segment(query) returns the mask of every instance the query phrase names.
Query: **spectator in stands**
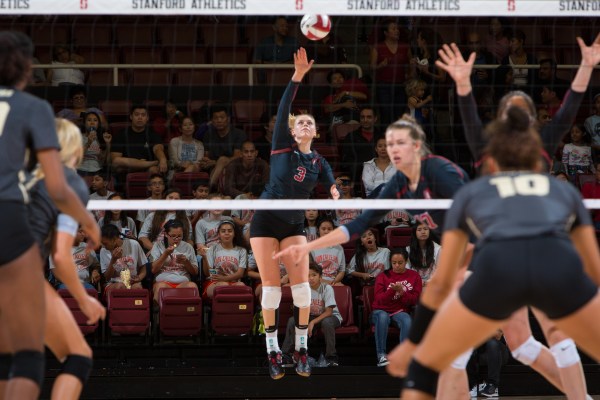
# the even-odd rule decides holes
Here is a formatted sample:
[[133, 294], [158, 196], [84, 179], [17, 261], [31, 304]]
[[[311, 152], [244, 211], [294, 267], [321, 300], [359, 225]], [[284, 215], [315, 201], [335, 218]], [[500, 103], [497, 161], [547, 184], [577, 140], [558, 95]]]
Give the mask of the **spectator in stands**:
[[[498, 330], [495, 335], [474, 351], [467, 366], [467, 371], [472, 398], [477, 397], [480, 392], [484, 397], [498, 397], [498, 389], [500, 378], [500, 374], [502, 366], [506, 365], [509, 359], [509, 350], [501, 330]], [[478, 392], [479, 377], [478, 366], [482, 360], [487, 366], [487, 376], [485, 382], [479, 386], [479, 393]]]
[[183, 112], [179, 110], [176, 104], [171, 100], [167, 100], [165, 107], [165, 111], [164, 116], [156, 117], [153, 123], [153, 130], [163, 139], [163, 143], [168, 144], [174, 138], [181, 134], [182, 123], [185, 116]]
[[382, 223], [375, 226], [379, 229], [383, 229], [384, 233], [387, 229], [391, 229], [397, 227], [409, 227], [413, 225], [415, 220], [410, 214], [409, 212], [403, 209], [396, 209], [388, 212], [385, 216]]
[[[85, 234], [83, 229], [79, 228], [74, 238], [73, 245], [71, 251], [74, 265], [77, 267], [77, 272], [79, 279], [85, 288], [90, 289], [97, 289], [94, 285], [98, 283], [100, 279], [100, 265], [98, 260], [94, 251], [89, 251], [85, 242]], [[49, 267], [51, 271], [55, 268], [53, 257], [49, 257]], [[57, 289], [67, 289], [67, 286], [63, 283], [57, 280], [58, 284]]]
[[[192, 193], [194, 200], [207, 200], [209, 195], [209, 185], [208, 180], [199, 180], [194, 182], [192, 187], [193, 189]], [[190, 217], [192, 226], [195, 227], [197, 223], [200, 219], [204, 217], [208, 217], [208, 211], [204, 210], [193, 210]]]
[[71, 102], [71, 107], [60, 110], [55, 116], [72, 121], [78, 125], [82, 125], [84, 122], [85, 113], [94, 112], [100, 117], [100, 125], [106, 130], [108, 126], [108, 123], [104, 114], [101, 110], [95, 107], [88, 107], [87, 102], [87, 95], [85, 87], [80, 85], [71, 87], [69, 91]]
[[215, 161], [205, 157], [205, 150], [202, 142], [194, 138], [195, 128], [195, 124], [191, 117], [183, 117], [181, 121], [181, 135], [177, 137], [172, 138], [169, 144], [169, 159], [173, 172], [193, 172], [206, 171], [215, 165]]
[[307, 238], [307, 242], [317, 239], [318, 235], [317, 222], [319, 218], [319, 210], [305, 210], [305, 220], [304, 224], [305, 228], [305, 233]]
[[[146, 251], [150, 251], [155, 241], [162, 241], [164, 238], [164, 225], [171, 220], [177, 220], [184, 226], [184, 235], [183, 240], [191, 244], [193, 243], [192, 238], [192, 229], [191, 224], [187, 216], [186, 211], [182, 210], [160, 210], [149, 213], [139, 231], [138, 239]], [[181, 200], [181, 194], [179, 189], [173, 188], [166, 191], [165, 200]]]
[[275, 126], [276, 118], [276, 114], [271, 114], [269, 118], [264, 127], [265, 131], [263, 135], [257, 139], [253, 141], [258, 152], [258, 157], [263, 160], [269, 163], [270, 159], [271, 150], [272, 144], [273, 131]]
[[[151, 196], [146, 199], [149, 200], [162, 200], [164, 197], [165, 187], [166, 187], [164, 178], [161, 174], [155, 173], [150, 175], [147, 185], [147, 189]], [[146, 218], [153, 210], [138, 210], [136, 217], [136, 221], [140, 224], [143, 224]]]
[[[432, 94], [434, 103], [440, 101], [440, 91], [439, 84], [445, 82], [446, 78], [446, 72], [435, 65], [435, 62], [438, 57], [438, 50], [441, 46], [443, 42], [439, 34], [430, 28], [419, 28], [417, 35], [417, 52], [410, 61], [411, 71], [411, 76], [422, 80], [427, 83], [429, 90], [428, 94]], [[394, 120], [401, 117], [401, 113], [395, 115]]]
[[434, 241], [428, 224], [420, 221], [413, 226], [410, 241], [410, 245], [405, 248], [409, 255], [407, 268], [416, 271], [420, 276], [425, 287], [437, 268], [441, 247], [439, 244]]
[[340, 38], [335, 32], [331, 31], [330, 33], [320, 40], [310, 41], [305, 46], [307, 52], [308, 58], [313, 60], [319, 64], [344, 64], [348, 62], [347, 53], [342, 40]]
[[401, 115], [406, 105], [406, 98], [403, 86], [408, 74], [407, 67], [412, 56], [408, 43], [401, 42], [400, 30], [397, 22], [393, 19], [387, 19], [382, 21], [381, 25], [383, 30], [384, 40], [372, 48], [370, 56], [370, 64], [376, 86], [376, 99], [379, 106], [381, 121], [385, 124], [391, 123], [397, 116]]
[[[491, 52], [484, 48], [479, 33], [475, 31], [472, 31], [468, 33], [466, 50], [467, 48], [468, 52], [465, 56], [466, 58], [473, 51], [476, 55], [474, 65], [483, 64], [495, 64], [495, 59]], [[471, 82], [474, 87], [491, 84], [492, 70], [488, 69], [478, 69], [474, 68], [471, 77]]]
[[[109, 181], [109, 177], [107, 173], [103, 171], [99, 171], [94, 173], [92, 177], [91, 187], [90, 188], [92, 192], [89, 198], [91, 200], [106, 200], [113, 192], [108, 189]], [[104, 216], [105, 210], [94, 210], [93, 213], [97, 220]]]
[[396, 171], [387, 153], [386, 146], [386, 141], [384, 137], [381, 137], [377, 139], [375, 146], [376, 157], [369, 161], [363, 163], [362, 179], [363, 185], [365, 191], [366, 197], [370, 198], [375, 196], [379, 193], [380, 187], [391, 179], [395, 175]]
[[509, 65], [513, 67], [513, 84], [516, 88], [531, 92], [532, 87], [535, 91], [535, 70], [531, 68], [515, 68], [514, 65], [518, 65], [537, 64], [537, 60], [533, 54], [526, 53], [524, 46], [526, 35], [520, 30], [514, 30], [510, 39], [510, 53], [500, 61], [505, 65]]
[[149, 258], [152, 263], [152, 272], [155, 276], [155, 283], [153, 287], [154, 301], [158, 303], [158, 296], [161, 288], [179, 288], [198, 287], [195, 283], [191, 281], [192, 277], [197, 277], [199, 270], [196, 255], [193, 246], [182, 240], [184, 237], [184, 226], [179, 220], [170, 220], [164, 225], [165, 234], [163, 240], [155, 242], [150, 253]]
[[203, 139], [205, 147], [206, 157], [212, 160], [216, 160], [216, 164], [211, 174], [210, 182], [211, 188], [216, 187], [217, 182], [227, 164], [233, 159], [241, 156], [241, 148], [242, 144], [246, 139], [246, 134], [241, 130], [232, 125], [227, 107], [220, 105], [211, 106], [211, 122]]
[[510, 53], [510, 40], [511, 30], [508, 26], [509, 24], [507, 19], [502, 17], [491, 17], [490, 22], [486, 46], [486, 49], [493, 55], [495, 59], [494, 61], [498, 63], [502, 61]]
[[600, 92], [594, 96], [593, 103], [593, 107], [594, 113], [589, 117], [585, 120], [584, 125], [586, 133], [591, 136], [591, 144], [593, 152], [594, 160], [600, 161]]
[[427, 85], [425, 81], [418, 79], [411, 79], [406, 82], [405, 90], [408, 98], [407, 103], [409, 114], [418, 123], [419, 123], [427, 134], [430, 126], [430, 122], [429, 117], [431, 113], [430, 109], [425, 106], [433, 100], [432, 94], [425, 96]]
[[293, 61], [293, 56], [298, 48], [298, 44], [295, 38], [289, 35], [289, 26], [286, 17], [282, 16], [278, 16], [274, 19], [273, 26], [274, 34], [263, 39], [260, 43], [256, 45], [255, 51], [253, 59], [255, 63], [267, 64], [274, 63], [285, 63]]
[[[310, 254], [314, 261], [322, 270], [321, 277], [321, 282], [330, 285], [339, 285], [344, 286], [341, 282], [345, 276], [346, 264], [344, 251], [341, 244], [321, 249], [313, 250]], [[317, 227], [318, 237], [324, 236], [334, 230], [335, 226], [333, 220], [326, 218], [324, 218], [319, 220]]]
[[359, 105], [368, 99], [368, 89], [364, 83], [357, 79], [353, 79], [347, 80], [343, 72], [339, 70], [333, 70], [327, 74], [327, 81], [329, 82], [331, 93], [325, 97], [322, 103], [322, 107], [324, 115], [329, 118], [330, 126], [343, 123], [358, 123], [359, 119]]
[[552, 118], [550, 114], [546, 105], [542, 105], [537, 107], [537, 122], [540, 128], [540, 130], [552, 120]]
[[[70, 67], [68, 68], [50, 69], [47, 74], [47, 80], [50, 85], [55, 86], [82, 85], [84, 84], [84, 74], [81, 70]], [[58, 44], [53, 47], [53, 54], [52, 65], [69, 66], [73, 64], [84, 64], [84, 57], [74, 53], [71, 46], [66, 44]]]
[[363, 163], [372, 159], [377, 137], [379, 136], [376, 127], [378, 121], [378, 117], [374, 108], [367, 106], [360, 109], [360, 127], [347, 135], [341, 143], [341, 158], [342, 165], [345, 170], [350, 172], [352, 181], [356, 184], [360, 182], [363, 170]]
[[543, 85], [541, 85], [541, 100], [543, 104], [547, 106], [548, 113], [552, 119], [561, 107], [562, 99], [566, 93], [567, 87], [550, 82]]
[[570, 141], [563, 147], [562, 159], [563, 169], [569, 177], [569, 179], [572, 183], [577, 184], [577, 179], [579, 174], [588, 174], [594, 172], [594, 167], [592, 159], [591, 148], [590, 144], [591, 140], [581, 125], [575, 124], [571, 127], [570, 136]]
[[[581, 189], [583, 197], [587, 199], [600, 199], [600, 161], [595, 163], [595, 181], [585, 183]], [[595, 229], [598, 231], [600, 230], [600, 210], [593, 210], [592, 212]]]
[[[111, 210], [107, 213], [106, 211], [103, 217], [99, 219], [98, 223], [100, 227], [109, 224], [117, 226], [123, 236], [129, 239], [137, 240], [137, 228], [134, 220], [121, 210]], [[119, 193], [112, 193], [108, 198], [108, 200], [123, 200], [124, 196]]]
[[[340, 199], [352, 199], [356, 198], [360, 199], [360, 197], [355, 197], [353, 180], [351, 179], [350, 174], [342, 172], [338, 176], [336, 180], [340, 189]], [[335, 218], [336, 216], [335, 224], [338, 226], [343, 225], [353, 220], [361, 213], [361, 209], [336, 209], [335, 212]]]
[[422, 290], [421, 278], [416, 272], [406, 268], [408, 255], [405, 249], [399, 248], [389, 252], [389, 262], [391, 268], [377, 275], [375, 280], [374, 299], [372, 306], [371, 322], [375, 329], [375, 339], [377, 359], [377, 367], [388, 366], [387, 353], [387, 342], [388, 328], [392, 323], [400, 330], [399, 342], [403, 341], [408, 335], [412, 320], [410, 314], [417, 303]]
[[[218, 227], [222, 221], [230, 221], [231, 218], [223, 215], [223, 210], [210, 210], [205, 218], [200, 219], [195, 227], [195, 236], [196, 248], [199, 255], [205, 256], [207, 250], [218, 242]], [[223, 195], [216, 193], [211, 193], [208, 197], [209, 200], [219, 200], [223, 199]]]
[[512, 67], [509, 65], [500, 65], [493, 71], [493, 75], [492, 79], [493, 83], [493, 92], [494, 104], [498, 104], [503, 97], [508, 93], [514, 90], [513, 81], [514, 72]]
[[[48, 81], [47, 80], [45, 70], [41, 68], [34, 68], [32, 72], [32, 74], [30, 86], [41, 86], [46, 85]], [[31, 58], [32, 66], [41, 64], [41, 63], [38, 58], [34, 56], [34, 57]]]
[[231, 220], [225, 220], [220, 222], [217, 228], [218, 234], [218, 242], [206, 251], [206, 255], [202, 260], [204, 274], [207, 278], [203, 286], [203, 296], [212, 298], [215, 290], [217, 286], [233, 285], [244, 286], [245, 284], [241, 280], [244, 276], [247, 265], [247, 251], [245, 247], [242, 235]]
[[105, 128], [102, 124], [100, 115], [93, 111], [89, 111], [84, 114], [84, 123], [82, 131], [82, 137], [84, 152], [83, 159], [77, 170], [79, 174], [83, 176], [90, 175], [102, 170], [108, 171], [110, 168], [110, 157], [112, 136]]
[[369, 285], [373, 285], [376, 277], [382, 272], [390, 268], [389, 258], [390, 250], [384, 247], [379, 247], [377, 238], [378, 234], [377, 230], [370, 228], [362, 234], [360, 238], [356, 240], [356, 251], [354, 255], [347, 266], [346, 273], [347, 282], [352, 288], [353, 295], [359, 295], [361, 291], [362, 286]]
[[[111, 224], [103, 226], [101, 230], [101, 239], [102, 247], [100, 251], [100, 261], [102, 273], [107, 282], [105, 289], [107, 291], [114, 289], [126, 289], [128, 284], [133, 289], [142, 289], [141, 282], [146, 275], [146, 271], [143, 267], [148, 261], [142, 248], [138, 242], [134, 240], [122, 237], [118, 228]], [[129, 282], [125, 282], [121, 279], [122, 271], [129, 270], [130, 279]]]
[[157, 135], [149, 124], [149, 115], [146, 105], [133, 105], [130, 114], [131, 125], [118, 135], [113, 142], [111, 155], [112, 165], [118, 172], [130, 172], [147, 171], [151, 173], [158, 173], [165, 174], [168, 169], [167, 158], [165, 154], [161, 138]]
[[[256, 210], [246, 209], [242, 209], [238, 210], [231, 210], [231, 217], [234, 222], [238, 226], [239, 226], [242, 230], [245, 237], [248, 232], [253, 217]], [[258, 199], [264, 188], [264, 184], [263, 183], [250, 186], [249, 192], [241, 194], [235, 197], [235, 200], [249, 200]]]
[[[557, 65], [555, 60], [551, 58], [543, 58], [539, 60], [539, 68], [537, 71], [536, 83], [541, 91], [544, 85], [550, 85], [559, 87], [563, 87], [564, 92], [563, 93], [567, 91], [570, 86], [570, 82], [559, 78], [556, 75], [556, 67]], [[535, 94], [534, 99], [536, 103], [541, 102], [541, 98], [540, 91], [537, 89]]]
[[241, 147], [242, 156], [234, 159], [227, 165], [223, 171], [223, 194], [234, 198], [242, 194], [246, 194], [251, 193], [253, 185], [264, 188], [269, 178], [269, 166], [267, 162], [257, 157], [258, 153], [252, 141], [244, 141]]
[[[328, 366], [334, 367], [339, 365], [339, 360], [337, 355], [335, 329], [341, 325], [342, 319], [341, 315], [338, 310], [334, 292], [331, 286], [322, 281], [323, 272], [320, 266], [312, 262], [309, 265], [309, 274], [308, 281], [311, 289], [310, 314], [307, 334], [310, 338], [314, 334], [316, 329], [320, 329], [323, 334], [326, 345], [325, 356]], [[294, 343], [296, 324], [294, 316], [288, 319], [285, 338], [281, 348], [284, 353], [291, 354], [294, 348]], [[291, 357], [297, 358], [297, 353]]]

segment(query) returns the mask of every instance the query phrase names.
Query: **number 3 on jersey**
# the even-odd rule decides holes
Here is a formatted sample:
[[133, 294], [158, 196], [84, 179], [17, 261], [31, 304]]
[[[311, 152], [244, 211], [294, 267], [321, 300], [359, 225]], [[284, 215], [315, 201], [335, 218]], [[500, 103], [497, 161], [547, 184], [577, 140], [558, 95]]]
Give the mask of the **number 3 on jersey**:
[[493, 177], [489, 182], [496, 187], [501, 198], [511, 197], [516, 195], [527, 196], [544, 196], [548, 195], [550, 188], [549, 177], [542, 175], [527, 174], [513, 177], [507, 176]]
[[304, 179], [306, 175], [306, 168], [302, 167], [303, 166], [298, 166], [297, 168], [297, 172], [294, 176], [294, 180], [295, 180], [298, 182], [303, 182]]
[[10, 105], [6, 102], [0, 102], [0, 136], [2, 136], [6, 120], [10, 111]]

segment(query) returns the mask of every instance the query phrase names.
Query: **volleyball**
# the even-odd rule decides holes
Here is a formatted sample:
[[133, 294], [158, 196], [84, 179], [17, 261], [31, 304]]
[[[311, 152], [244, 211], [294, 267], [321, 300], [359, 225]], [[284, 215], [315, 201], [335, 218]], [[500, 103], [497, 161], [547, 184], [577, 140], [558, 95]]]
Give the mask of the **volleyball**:
[[331, 29], [331, 21], [329, 16], [321, 14], [317, 15], [313, 14], [306, 14], [302, 19], [300, 25], [301, 30], [305, 37], [309, 39], [314, 41], [322, 39], [328, 35]]

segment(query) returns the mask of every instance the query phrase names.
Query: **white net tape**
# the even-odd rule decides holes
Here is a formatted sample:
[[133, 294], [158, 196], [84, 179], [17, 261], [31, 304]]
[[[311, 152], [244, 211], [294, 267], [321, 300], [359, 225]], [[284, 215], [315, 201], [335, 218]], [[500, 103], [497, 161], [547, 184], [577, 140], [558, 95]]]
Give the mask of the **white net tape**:
[[[361, 209], [382, 209], [386, 210], [403, 209], [407, 210], [416, 209], [448, 209], [453, 201], [448, 199], [425, 200], [369, 199], [349, 199], [339, 200], [317, 199], [291, 200], [267, 200], [263, 199], [255, 200], [146, 200], [91, 200], [88, 204], [88, 209], [93, 210], [276, 210], [308, 210]], [[600, 209], [600, 200], [583, 200], [588, 209]]]

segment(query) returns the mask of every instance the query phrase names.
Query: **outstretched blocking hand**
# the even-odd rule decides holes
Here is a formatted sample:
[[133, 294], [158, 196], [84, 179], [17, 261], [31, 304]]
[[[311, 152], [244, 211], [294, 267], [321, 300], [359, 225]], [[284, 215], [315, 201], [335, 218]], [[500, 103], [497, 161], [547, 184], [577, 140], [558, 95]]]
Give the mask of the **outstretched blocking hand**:
[[582, 58], [581, 63], [582, 66], [594, 66], [600, 62], [600, 34], [598, 34], [593, 43], [589, 46], [587, 46], [581, 37], [577, 37], [576, 39], [581, 51]]
[[281, 251], [273, 255], [273, 260], [277, 260], [281, 257], [290, 257], [295, 264], [299, 264], [302, 260], [302, 259], [308, 255], [309, 251], [307, 250], [305, 245], [292, 245]]
[[440, 59], [436, 60], [436, 66], [448, 73], [457, 85], [457, 93], [460, 95], [467, 95], [471, 90], [471, 85], [470, 78], [475, 60], [476, 55], [473, 51], [467, 60], [465, 60], [457, 45], [453, 43], [449, 45], [444, 44], [438, 52]]
[[311, 69], [314, 63], [314, 59], [309, 61], [307, 56], [306, 51], [303, 47], [300, 47], [296, 53], [294, 53], [294, 60], [295, 72], [292, 78], [293, 81], [297, 82], [301, 81], [305, 74]]

